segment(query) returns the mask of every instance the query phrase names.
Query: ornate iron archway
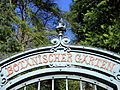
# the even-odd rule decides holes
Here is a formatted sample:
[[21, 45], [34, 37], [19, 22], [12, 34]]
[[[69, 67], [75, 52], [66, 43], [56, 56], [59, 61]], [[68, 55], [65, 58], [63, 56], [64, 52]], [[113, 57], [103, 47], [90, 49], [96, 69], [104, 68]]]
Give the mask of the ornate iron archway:
[[55, 85], [54, 81], [58, 79], [65, 79], [66, 81], [66, 90], [68, 90], [68, 80], [71, 79], [79, 81], [80, 89], [80, 90], [84, 90], [83, 87], [82, 82], [88, 82], [93, 85], [94, 89], [95, 90], [99, 90], [98, 87], [102, 87], [105, 90], [120, 90], [120, 55], [118, 55], [114, 53], [106, 51], [96, 48], [81, 46], [69, 45], [70, 40], [67, 38], [62, 36], [62, 35], [65, 30], [64, 26], [60, 23], [58, 27], [57, 26], [57, 30], [59, 33], [59, 38], [56, 38], [52, 40], [51, 41], [53, 45], [45, 47], [37, 48], [20, 53], [10, 57], [0, 62], [0, 90], [19, 90], [20, 88], [24, 88], [24, 90], [26, 90], [26, 86], [31, 84], [33, 83], [37, 83], [37, 89], [40, 90], [41, 82], [45, 80], [51, 80], [52, 85], [51, 89], [54, 90]]

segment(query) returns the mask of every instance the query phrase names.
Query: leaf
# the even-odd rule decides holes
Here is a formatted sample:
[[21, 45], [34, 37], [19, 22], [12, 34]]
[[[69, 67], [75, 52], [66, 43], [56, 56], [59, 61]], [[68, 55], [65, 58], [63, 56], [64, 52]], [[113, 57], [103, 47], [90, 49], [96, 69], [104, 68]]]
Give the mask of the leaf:
[[103, 36], [108, 37], [108, 34], [103, 34]]
[[100, 2], [97, 6], [98, 7], [99, 7], [106, 4], [107, 3], [106, 0], [104, 0]]

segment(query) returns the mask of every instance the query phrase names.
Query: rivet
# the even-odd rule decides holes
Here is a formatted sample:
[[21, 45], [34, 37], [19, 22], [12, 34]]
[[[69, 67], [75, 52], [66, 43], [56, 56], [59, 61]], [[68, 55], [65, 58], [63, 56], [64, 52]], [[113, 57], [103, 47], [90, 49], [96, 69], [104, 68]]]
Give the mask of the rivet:
[[1, 74], [1, 77], [5, 76], [3, 75], [5, 74]]
[[114, 81], [112, 79], [109, 80]]

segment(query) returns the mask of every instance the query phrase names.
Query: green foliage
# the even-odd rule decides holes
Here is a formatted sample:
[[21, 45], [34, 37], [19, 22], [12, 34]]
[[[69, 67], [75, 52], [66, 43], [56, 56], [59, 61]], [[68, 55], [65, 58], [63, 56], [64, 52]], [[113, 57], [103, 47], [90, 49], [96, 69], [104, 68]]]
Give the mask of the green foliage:
[[71, 9], [69, 13], [67, 13], [67, 19], [70, 24], [72, 29], [76, 34], [78, 39], [77, 40], [80, 44], [85, 45], [98, 47], [112, 51], [119, 53], [120, 53], [120, 4], [119, 6], [120, 1], [118, 0], [76, 0], [72, 2], [74, 2], [75, 3], [71, 5]]
[[38, 86], [38, 84], [37, 83], [33, 83], [33, 84], [27, 86], [26, 89], [27, 90], [37, 90]]
[[44, 80], [46, 81], [42, 81], [41, 84], [41, 90], [51, 90], [52, 88], [52, 80]]
[[0, 53], [1, 55], [5, 54], [5, 55], [9, 52], [16, 50], [17, 52], [18, 48], [19, 47], [15, 47], [20, 45], [17, 45], [20, 43], [16, 42], [18, 43], [13, 43], [17, 41], [12, 37], [13, 35], [14, 30], [13, 30], [11, 25], [13, 18], [13, 14], [14, 14], [12, 9], [11, 8], [11, 7], [6, 6], [6, 4], [7, 3], [3, 2], [1, 3], [0, 4], [0, 14], [1, 12], [0, 17]]
[[49, 40], [47, 36], [50, 35], [47, 33], [46, 35], [46, 28], [52, 29], [53, 24], [57, 22], [58, 19], [60, 14], [60, 10], [58, 9], [56, 4], [53, 1], [55, 0], [24, 0], [11, 0], [7, 1], [1, 0], [3, 1], [0, 1], [0, 38], [0, 56], [2, 57], [6, 57], [24, 50], [28, 48], [32, 48], [40, 46], [44, 46], [49, 44]]
[[55, 90], [66, 90], [66, 80], [64, 79], [56, 79], [55, 82]]
[[80, 81], [74, 80], [68, 80], [68, 82], [69, 90], [79, 90], [80, 88]]

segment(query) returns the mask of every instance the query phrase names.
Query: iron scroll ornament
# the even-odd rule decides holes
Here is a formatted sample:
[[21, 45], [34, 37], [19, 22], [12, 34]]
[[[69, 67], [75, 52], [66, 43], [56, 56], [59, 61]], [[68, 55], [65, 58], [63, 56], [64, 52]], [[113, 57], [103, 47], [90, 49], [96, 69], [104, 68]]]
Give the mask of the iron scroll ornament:
[[[61, 46], [63, 48], [64, 46], [64, 51], [70, 52], [69, 43], [70, 43], [70, 39], [66, 37], [64, 37], [60, 39], [59, 38], [55, 38], [51, 40], [51, 43], [55, 46], [52, 47], [51, 52], [54, 52], [58, 50], [56, 49], [59, 49]], [[58, 47], [59, 48], [57, 48], [57, 47]]]
[[117, 70], [114, 72], [116, 77], [116, 80], [120, 82], [120, 63], [117, 67]]
[[70, 39], [66, 37], [64, 37], [60, 39], [59, 38], [55, 38], [51, 40], [51, 43], [54, 45], [60, 46], [58, 45], [64, 46], [69, 44], [70, 43]]
[[6, 76], [4, 76], [4, 74], [2, 72], [2, 68], [0, 66], [0, 85], [1, 87], [5, 85], [6, 85], [7, 81]]
[[62, 19], [61, 19], [57, 27], [56, 28], [57, 33], [58, 31], [59, 37], [57, 38], [55, 38], [51, 40], [51, 43], [54, 45], [52, 49], [50, 50], [53, 52], [57, 50], [58, 48], [57, 47], [61, 48], [59, 47], [64, 47], [64, 50], [68, 52], [70, 51], [69, 45], [70, 41], [71, 40], [67, 37], [63, 37], [64, 32], [66, 32], [65, 26]]

